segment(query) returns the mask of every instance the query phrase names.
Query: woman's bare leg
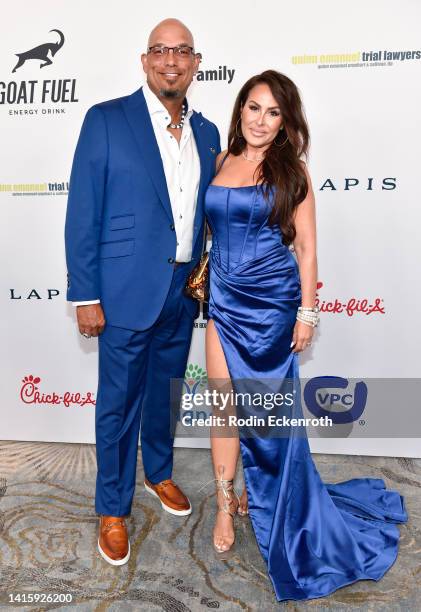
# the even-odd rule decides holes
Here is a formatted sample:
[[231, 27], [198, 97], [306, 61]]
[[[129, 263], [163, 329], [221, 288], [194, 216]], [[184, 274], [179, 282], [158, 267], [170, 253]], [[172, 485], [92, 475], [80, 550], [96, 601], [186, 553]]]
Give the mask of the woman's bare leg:
[[[233, 430], [228, 428], [214, 427], [211, 431], [211, 453], [215, 478], [222, 478], [228, 480], [234, 480], [240, 448], [237, 429]], [[213, 320], [209, 320], [206, 333], [206, 359], [208, 379], [211, 387], [223, 393], [228, 393], [232, 390], [229, 373], [222, 347]], [[220, 510], [217, 514], [213, 535], [215, 548], [225, 551], [231, 547], [234, 541], [234, 530], [232, 516]], [[214, 415], [226, 416], [230, 408], [221, 411], [215, 406]], [[218, 489], [218, 508], [224, 503], [222, 492]], [[238, 501], [233, 497], [230, 508], [233, 512], [237, 509]], [[244, 495], [242, 504], [244, 508]]]

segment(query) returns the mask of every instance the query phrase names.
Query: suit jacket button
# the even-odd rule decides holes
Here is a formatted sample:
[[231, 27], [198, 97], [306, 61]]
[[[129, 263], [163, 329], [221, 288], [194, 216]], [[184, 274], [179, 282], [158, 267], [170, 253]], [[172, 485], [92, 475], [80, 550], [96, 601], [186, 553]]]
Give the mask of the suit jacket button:
[[174, 261], [174, 258], [170, 257], [169, 259], [168, 257], [168, 261], [170, 264], [174, 263], [175, 259]]
[[175, 229], [175, 227], [172, 223], [170, 226], [170, 230], [174, 231]]

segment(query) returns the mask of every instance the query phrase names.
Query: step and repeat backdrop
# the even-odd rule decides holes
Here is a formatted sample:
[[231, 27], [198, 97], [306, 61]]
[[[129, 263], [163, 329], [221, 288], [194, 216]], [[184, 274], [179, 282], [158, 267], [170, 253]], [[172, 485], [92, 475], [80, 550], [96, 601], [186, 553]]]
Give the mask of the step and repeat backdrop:
[[[253, 0], [200, 4], [189, 0], [178, 6], [165, 0], [153, 5], [122, 0], [117, 3], [43, 0], [18, 7], [7, 2], [2, 8], [2, 34], [0, 42], [0, 246], [2, 254], [0, 300], [2, 375], [0, 410], [0, 439], [94, 443], [94, 417], [97, 381], [97, 341], [83, 339], [76, 330], [74, 306], [66, 302], [66, 272], [63, 231], [72, 156], [84, 115], [91, 104], [131, 93], [144, 83], [139, 56], [145, 49], [149, 32], [163, 17], [178, 17], [190, 27], [203, 60], [190, 92], [191, 105], [217, 124], [225, 147], [232, 105], [241, 85], [252, 75], [272, 67], [290, 76], [300, 88], [311, 132], [310, 172], [316, 197], [318, 234], [318, 301], [322, 318], [312, 348], [301, 356], [301, 377], [311, 381], [328, 375], [330, 383], [321, 381], [309, 404], [314, 415], [321, 409], [352, 415], [340, 437], [316, 435], [309, 440], [314, 452], [420, 457], [419, 422], [416, 388], [420, 375], [420, 244], [421, 210], [419, 193], [420, 87], [421, 57], [419, 31], [421, 5], [410, 0], [400, 2], [355, 0], [350, 8], [333, 1], [289, 3], [267, 1], [263, 8]], [[186, 390], [199, 389], [206, 379], [204, 352], [206, 309], [196, 320], [185, 384]], [[178, 445], [207, 446], [207, 438], [177, 439]]]

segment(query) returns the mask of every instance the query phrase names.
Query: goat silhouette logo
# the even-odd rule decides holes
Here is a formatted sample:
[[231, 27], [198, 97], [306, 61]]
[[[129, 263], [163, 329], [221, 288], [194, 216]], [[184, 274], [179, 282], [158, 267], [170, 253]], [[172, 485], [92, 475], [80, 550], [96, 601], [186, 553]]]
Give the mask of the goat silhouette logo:
[[41, 61], [40, 68], [53, 64], [51, 57], [54, 57], [64, 44], [65, 39], [63, 34], [60, 30], [54, 29], [49, 31], [58, 33], [60, 40], [57, 42], [50, 42], [44, 43], [24, 52], [15, 54], [19, 59], [12, 72], [14, 73], [17, 69], [24, 65], [25, 61], [34, 59]]

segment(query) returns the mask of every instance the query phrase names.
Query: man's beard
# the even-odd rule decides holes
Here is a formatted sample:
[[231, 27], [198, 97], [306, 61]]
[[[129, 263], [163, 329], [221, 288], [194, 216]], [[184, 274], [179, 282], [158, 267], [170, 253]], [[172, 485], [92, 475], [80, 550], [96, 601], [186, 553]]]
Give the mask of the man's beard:
[[183, 93], [178, 89], [170, 90], [172, 89], [161, 89], [160, 91], [160, 95], [165, 98], [170, 99], [174, 99], [178, 98], [183, 97]]

